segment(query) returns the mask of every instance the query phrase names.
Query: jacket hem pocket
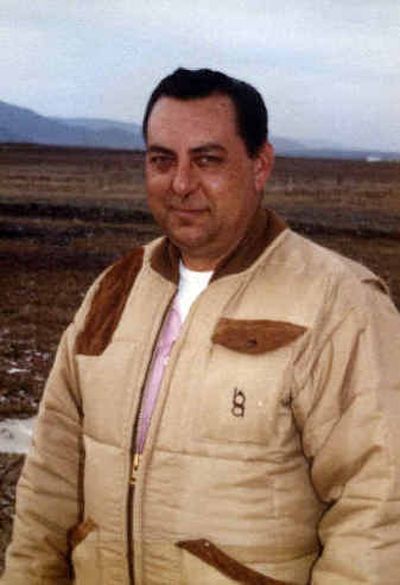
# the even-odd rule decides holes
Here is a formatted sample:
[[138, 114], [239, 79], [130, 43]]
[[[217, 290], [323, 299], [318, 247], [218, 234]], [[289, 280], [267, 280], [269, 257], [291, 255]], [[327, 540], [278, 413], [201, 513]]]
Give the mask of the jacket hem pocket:
[[71, 528], [68, 532], [68, 540], [70, 547], [71, 552], [87, 537], [89, 533], [94, 531], [97, 527], [96, 523], [89, 517], [87, 519], [75, 526]]
[[194, 540], [185, 540], [175, 543], [177, 547], [185, 550], [204, 562], [216, 569], [221, 573], [232, 580], [245, 585], [291, 585], [290, 583], [277, 580], [262, 574], [244, 565], [232, 558], [211, 542], [205, 539], [198, 539]]

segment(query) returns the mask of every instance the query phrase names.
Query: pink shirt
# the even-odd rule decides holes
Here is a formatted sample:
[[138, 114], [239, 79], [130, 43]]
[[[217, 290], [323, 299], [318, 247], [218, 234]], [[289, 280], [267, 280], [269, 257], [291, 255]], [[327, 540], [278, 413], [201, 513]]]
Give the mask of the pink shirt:
[[169, 312], [160, 332], [153, 357], [150, 371], [146, 381], [139, 417], [137, 438], [136, 443], [136, 453], [142, 453], [153, 410], [154, 408], [165, 368], [174, 343], [178, 336], [182, 325], [181, 318], [174, 302]]

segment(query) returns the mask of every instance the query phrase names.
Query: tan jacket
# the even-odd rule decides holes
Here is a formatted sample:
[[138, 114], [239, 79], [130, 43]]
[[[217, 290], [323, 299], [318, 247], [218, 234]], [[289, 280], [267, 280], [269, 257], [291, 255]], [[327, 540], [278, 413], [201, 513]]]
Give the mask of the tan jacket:
[[194, 303], [169, 359], [139, 470], [134, 472], [132, 448], [140, 396], [158, 332], [175, 293], [178, 274], [176, 249], [160, 239], [120, 260], [94, 284], [71, 326], [65, 332], [44, 394], [33, 447], [18, 486], [15, 526], [2, 585], [132, 585], [154, 585], [214, 585], [275, 583], [269, 577], [288, 583], [322, 585], [398, 585], [400, 578], [400, 318], [379, 280], [368, 270], [293, 233], [271, 214], [267, 223], [260, 218], [236, 251], [218, 268], [209, 286]]

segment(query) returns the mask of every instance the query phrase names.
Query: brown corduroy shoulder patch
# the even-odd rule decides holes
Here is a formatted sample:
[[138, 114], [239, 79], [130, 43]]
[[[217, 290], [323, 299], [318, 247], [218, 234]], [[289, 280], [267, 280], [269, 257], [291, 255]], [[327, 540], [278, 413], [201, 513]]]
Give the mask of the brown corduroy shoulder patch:
[[131, 289], [138, 273], [142, 266], [144, 249], [139, 246], [116, 262], [105, 275], [101, 281], [97, 290], [94, 295], [83, 329], [78, 335], [75, 349], [77, 354], [89, 355], [93, 356], [101, 354], [108, 345], [118, 324]]
[[243, 585], [290, 585], [289, 583], [274, 579], [264, 575], [250, 568], [245, 566], [226, 554], [211, 542], [204, 539], [190, 540], [177, 542], [176, 546], [185, 550], [192, 554], [214, 568], [227, 577]]
[[218, 322], [213, 334], [212, 339], [213, 343], [218, 344], [238, 352], [252, 354], [260, 354], [268, 351], [272, 351], [289, 344], [303, 334], [307, 329], [306, 327], [288, 322], [269, 320], [238, 320], [225, 318], [221, 318]]

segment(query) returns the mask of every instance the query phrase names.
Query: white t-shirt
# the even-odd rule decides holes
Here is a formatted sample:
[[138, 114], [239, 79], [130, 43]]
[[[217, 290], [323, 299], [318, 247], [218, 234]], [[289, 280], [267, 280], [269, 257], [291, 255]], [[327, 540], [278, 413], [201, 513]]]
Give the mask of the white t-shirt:
[[212, 276], [213, 271], [194, 271], [185, 267], [182, 261], [179, 262], [179, 271], [180, 275], [177, 295], [175, 299], [175, 305], [179, 313], [182, 323], [183, 323], [190, 310], [191, 306], [198, 296], [207, 286]]

